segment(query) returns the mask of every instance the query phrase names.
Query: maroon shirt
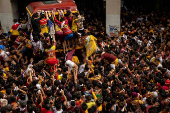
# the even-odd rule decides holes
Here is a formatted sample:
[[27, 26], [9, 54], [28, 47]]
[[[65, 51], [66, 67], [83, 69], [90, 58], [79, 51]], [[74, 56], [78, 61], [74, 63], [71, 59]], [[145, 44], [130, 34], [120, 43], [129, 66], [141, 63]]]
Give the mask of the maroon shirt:
[[68, 53], [66, 57], [66, 61], [69, 60], [71, 60], [72, 62], [72, 57], [75, 51], [75, 49], [74, 49]]
[[158, 88], [158, 90], [161, 89], [168, 90], [170, 89], [166, 86], [161, 86], [163, 87]]
[[117, 57], [112, 54], [110, 54], [106, 52], [101, 56], [101, 59], [105, 59], [109, 61], [110, 63], [115, 61]]
[[70, 29], [72, 26], [72, 17], [67, 17], [68, 22]]
[[[66, 110], [74, 112], [74, 109], [75, 107], [71, 107]], [[80, 105], [76, 105], [76, 107], [79, 107], [77, 108], [81, 109], [81, 106]]]

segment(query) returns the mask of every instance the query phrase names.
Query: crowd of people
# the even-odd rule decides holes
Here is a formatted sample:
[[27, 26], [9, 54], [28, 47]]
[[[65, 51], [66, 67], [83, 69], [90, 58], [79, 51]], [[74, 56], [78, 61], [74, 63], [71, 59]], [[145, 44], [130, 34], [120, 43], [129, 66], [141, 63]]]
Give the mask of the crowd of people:
[[[101, 17], [101, 13], [95, 13], [95, 10], [85, 10], [77, 13], [73, 13], [69, 10], [47, 11], [38, 11], [37, 13], [33, 14], [31, 19], [24, 17], [19, 20], [14, 19], [14, 23], [8, 35], [4, 34], [2, 28], [0, 28], [0, 103], [0, 109], [1, 113], [166, 113], [170, 112], [170, 91], [169, 93], [170, 84], [170, 18], [168, 13], [164, 12], [154, 11], [150, 13], [144, 12], [143, 8], [135, 8], [131, 9], [123, 9], [121, 15], [121, 26], [119, 36], [113, 35], [115, 36], [110, 37], [105, 33], [104, 17]], [[82, 47], [81, 54], [83, 58], [79, 58], [75, 53], [77, 47]], [[55, 57], [60, 53], [62, 57]], [[55, 52], [57, 48], [59, 52]]]

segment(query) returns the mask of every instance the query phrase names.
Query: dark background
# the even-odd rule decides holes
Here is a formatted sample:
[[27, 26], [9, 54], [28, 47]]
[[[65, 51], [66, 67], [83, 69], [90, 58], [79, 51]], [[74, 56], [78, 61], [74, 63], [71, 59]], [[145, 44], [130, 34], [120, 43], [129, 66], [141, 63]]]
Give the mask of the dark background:
[[[145, 9], [149, 11], [150, 10], [158, 10], [162, 11], [167, 10], [165, 11], [170, 11], [170, 6], [169, 8], [170, 2], [170, 0], [122, 0], [124, 4], [121, 5], [125, 5], [128, 8], [132, 8], [134, 6], [141, 6]], [[74, 0], [76, 3], [79, 10], [81, 10], [85, 8], [88, 9], [93, 9], [97, 7], [102, 8], [100, 9], [104, 9], [105, 7], [105, 2], [102, 0]], [[49, 1], [47, 0], [16, 0], [18, 4], [18, 5], [19, 12], [25, 12], [25, 8], [28, 4], [32, 2], [43, 1]]]

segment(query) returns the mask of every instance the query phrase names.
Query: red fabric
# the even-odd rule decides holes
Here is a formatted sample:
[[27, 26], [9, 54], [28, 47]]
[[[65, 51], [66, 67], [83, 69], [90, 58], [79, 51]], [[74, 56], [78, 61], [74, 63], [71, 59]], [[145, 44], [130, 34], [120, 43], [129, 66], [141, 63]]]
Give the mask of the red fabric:
[[69, 17], [67, 18], [70, 29], [72, 26], [72, 17]]
[[14, 30], [16, 30], [20, 24], [18, 23], [17, 23], [13, 25], [12, 28]]
[[[69, 26], [68, 25], [68, 21], [64, 16], [65, 22], [64, 26], [63, 24], [63, 30], [62, 28], [64, 35], [67, 35], [73, 32], [71, 31]], [[58, 23], [61, 28], [61, 25], [63, 22], [58, 21], [56, 17], [54, 19], [56, 23]]]
[[0, 61], [4, 60], [2, 59], [4, 58], [0, 56]]
[[148, 105], [146, 108], [146, 109], [145, 113], [148, 113], [148, 110], [153, 107], [152, 105]]
[[41, 113], [53, 113], [51, 111], [47, 111], [45, 108], [41, 108]]
[[115, 61], [117, 57], [113, 55], [106, 52], [101, 56], [101, 59], [105, 59], [109, 61], [110, 63]]
[[166, 86], [163, 86], [158, 89], [161, 89], [168, 90], [170, 89]]
[[165, 83], [165, 85], [169, 87], [170, 85], [170, 80], [166, 80]]
[[66, 61], [69, 60], [71, 60], [72, 62], [72, 57], [75, 51], [75, 49], [74, 49], [68, 53], [66, 57]]
[[55, 58], [49, 58], [51, 59], [47, 59], [46, 63], [51, 66], [55, 66], [53, 65], [57, 64], [58, 60]]
[[[69, 109], [68, 107], [68, 111], [70, 111], [74, 112], [74, 107], [70, 107]], [[75, 106], [81, 109], [82, 108], [78, 105]]]
[[22, 43], [21, 37], [19, 36], [18, 36], [15, 41], [14, 44], [15, 48], [17, 48], [20, 44], [18, 43]]
[[69, 26], [68, 25], [64, 25], [63, 27], [63, 31], [64, 35], [68, 35], [69, 34], [73, 32], [71, 31]]
[[80, 101], [76, 101], [76, 105], [80, 105], [83, 101], [84, 100], [78, 100]]
[[42, 25], [47, 24], [47, 19], [42, 19], [44, 20], [39, 20], [39, 24]]
[[50, 50], [52, 51], [48, 51], [46, 52], [47, 56], [47, 60], [49, 58], [55, 58], [56, 60], [55, 51], [56, 50]]

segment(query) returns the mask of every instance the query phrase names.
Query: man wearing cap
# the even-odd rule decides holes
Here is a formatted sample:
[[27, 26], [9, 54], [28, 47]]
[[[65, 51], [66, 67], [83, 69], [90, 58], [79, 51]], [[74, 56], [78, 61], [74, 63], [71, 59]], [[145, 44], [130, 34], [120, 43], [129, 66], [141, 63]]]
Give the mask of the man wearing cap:
[[103, 59], [107, 60], [110, 64], [110, 66], [112, 69], [116, 69], [115, 68], [118, 64], [118, 59], [115, 55], [111, 54], [108, 53], [103, 51], [104, 52], [100, 51], [100, 53], [101, 57], [98, 59], [94, 60], [94, 62], [98, 62], [102, 60]]

